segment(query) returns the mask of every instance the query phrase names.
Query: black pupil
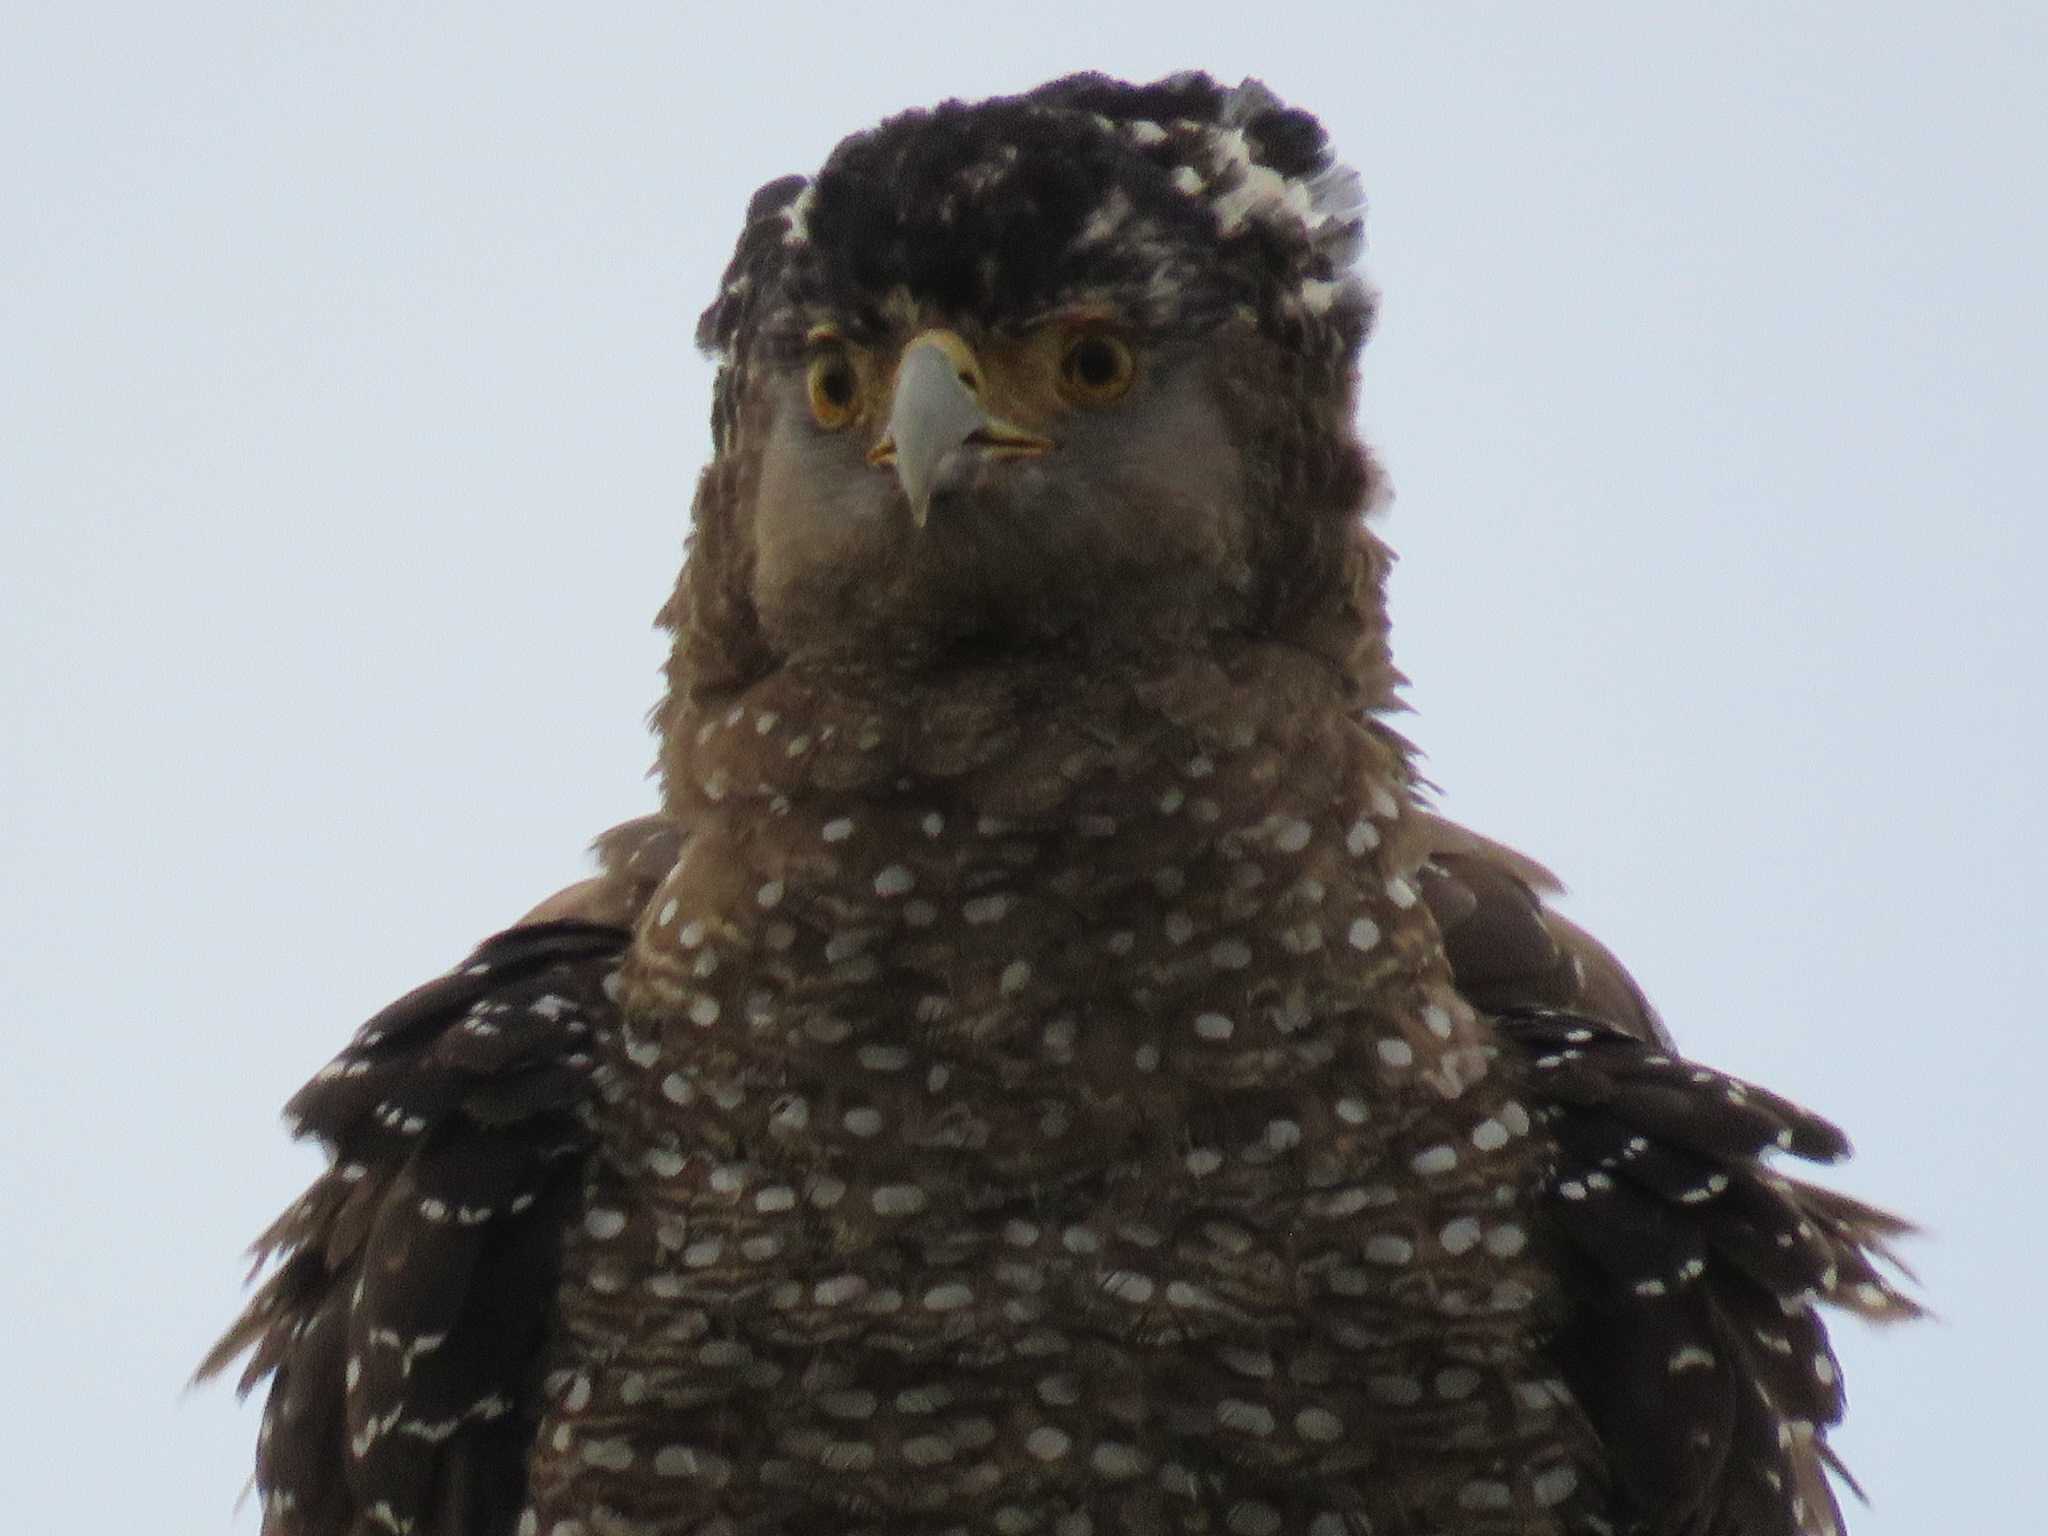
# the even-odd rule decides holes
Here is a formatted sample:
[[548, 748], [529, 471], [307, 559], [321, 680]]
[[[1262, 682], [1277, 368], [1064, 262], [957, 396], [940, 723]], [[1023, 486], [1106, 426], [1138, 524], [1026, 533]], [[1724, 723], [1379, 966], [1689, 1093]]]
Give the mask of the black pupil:
[[853, 396], [853, 382], [851, 371], [843, 365], [833, 365], [821, 370], [819, 381], [819, 393], [825, 402], [836, 409], [844, 409], [851, 404]]
[[1070, 364], [1073, 375], [1083, 384], [1091, 388], [1103, 388], [1115, 382], [1119, 374], [1119, 361], [1115, 348], [1109, 343], [1100, 339], [1086, 339], [1077, 343], [1071, 355]]

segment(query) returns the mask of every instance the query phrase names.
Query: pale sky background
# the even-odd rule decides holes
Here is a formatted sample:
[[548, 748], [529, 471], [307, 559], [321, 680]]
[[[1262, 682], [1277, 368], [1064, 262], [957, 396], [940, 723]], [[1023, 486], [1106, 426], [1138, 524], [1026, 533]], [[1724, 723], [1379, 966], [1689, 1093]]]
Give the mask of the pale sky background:
[[1023, 88], [1073, 68], [1254, 74], [1323, 117], [1371, 196], [1368, 266], [1385, 302], [1365, 366], [1364, 418], [1396, 481], [1396, 647], [1448, 810], [1551, 861], [1574, 886], [1572, 910], [1623, 952], [1695, 1056], [1758, 1078], [1839, 1118], [1861, 1147], [1838, 1181], [1928, 1225], [1912, 1253], [1943, 1322], [1885, 1334], [1839, 1329], [1854, 1405], [1838, 1444], [1875, 1499], [1856, 1536], [2038, 1530], [2044, 1282], [2042, 681], [2048, 9], [1989, 5], [998, 5], [790, 7], [45, 4], [11, 10], [0, 65], [0, 792], [1, 1071], [0, 1282], [10, 1531], [254, 1531], [253, 1505], [229, 1525], [256, 1425], [226, 1390], [180, 1395], [192, 1363], [237, 1306], [240, 1251], [315, 1166], [281, 1136], [276, 1108], [372, 1010], [577, 873], [588, 836], [649, 806], [656, 608], [671, 581], [706, 432], [709, 372], [689, 340], [753, 188], [898, 107]]

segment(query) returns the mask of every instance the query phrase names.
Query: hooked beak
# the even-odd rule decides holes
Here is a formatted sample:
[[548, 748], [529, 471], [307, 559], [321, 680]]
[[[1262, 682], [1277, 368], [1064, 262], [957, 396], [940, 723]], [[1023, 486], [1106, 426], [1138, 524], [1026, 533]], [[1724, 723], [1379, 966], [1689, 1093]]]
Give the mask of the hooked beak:
[[870, 464], [894, 467], [918, 528], [925, 526], [933, 491], [950, 457], [969, 445], [988, 458], [1036, 457], [1053, 449], [1052, 440], [993, 417], [982, 404], [983, 376], [979, 362], [961, 337], [949, 330], [929, 330], [907, 345], [899, 363], [887, 429], [868, 457]]

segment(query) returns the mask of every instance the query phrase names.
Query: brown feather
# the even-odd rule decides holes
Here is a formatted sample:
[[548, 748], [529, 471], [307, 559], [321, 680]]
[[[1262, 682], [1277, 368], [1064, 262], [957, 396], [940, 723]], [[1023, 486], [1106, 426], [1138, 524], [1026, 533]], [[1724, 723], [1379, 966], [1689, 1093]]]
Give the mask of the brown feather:
[[[272, 1380], [258, 1465], [268, 1536], [740, 1533], [1231, 1536], [1818, 1536], [1836, 1523], [1825, 1436], [1842, 1400], [1818, 1307], [1911, 1315], [1879, 1270], [1898, 1222], [1775, 1172], [1771, 1156], [1839, 1157], [1841, 1133], [1795, 1104], [1680, 1058], [1639, 987], [1603, 947], [1552, 909], [1549, 871], [1421, 808], [1411, 747], [1384, 722], [1397, 703], [1383, 591], [1391, 556], [1364, 523], [1383, 480], [1352, 426], [1371, 297], [1350, 269], [1361, 238], [1356, 187], [1306, 113], [1190, 74], [1139, 88], [1081, 75], [1023, 97], [902, 115], [757, 195], [699, 339], [717, 356], [713, 442], [672, 599], [658, 812], [599, 839], [600, 870], [375, 1018], [290, 1107], [335, 1163], [261, 1242], [276, 1268], [205, 1366]], [[1116, 392], [1075, 388], [1083, 344], [1127, 363]], [[937, 438], [911, 504], [912, 431]]]

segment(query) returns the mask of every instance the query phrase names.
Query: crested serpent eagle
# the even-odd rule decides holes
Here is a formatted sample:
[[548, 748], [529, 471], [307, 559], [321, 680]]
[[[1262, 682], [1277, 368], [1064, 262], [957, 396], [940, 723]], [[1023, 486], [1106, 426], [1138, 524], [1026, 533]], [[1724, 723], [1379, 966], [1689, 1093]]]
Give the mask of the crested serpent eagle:
[[1261, 88], [1186, 74], [1143, 86], [1078, 75], [1016, 97], [909, 112], [841, 142], [819, 172], [762, 188], [698, 337], [717, 364], [712, 446], [672, 600], [657, 813], [600, 838], [601, 869], [373, 1019], [290, 1105], [332, 1165], [259, 1241], [274, 1269], [205, 1369], [248, 1355], [244, 1388], [269, 1382], [255, 1473], [269, 1536], [715, 1536], [1534, 1533], [1783, 1536], [1840, 1529], [1827, 1434], [1843, 1403], [1822, 1313], [1913, 1314], [1881, 1266], [1896, 1220], [1780, 1171], [1773, 1158], [1836, 1159], [1844, 1138], [1804, 1108], [1682, 1057], [1627, 972], [1552, 907], [1541, 867], [1436, 815], [1394, 730], [1383, 546], [1365, 524], [1382, 479], [1352, 420], [1373, 298], [1356, 272], [1361, 198], [1315, 119]]

